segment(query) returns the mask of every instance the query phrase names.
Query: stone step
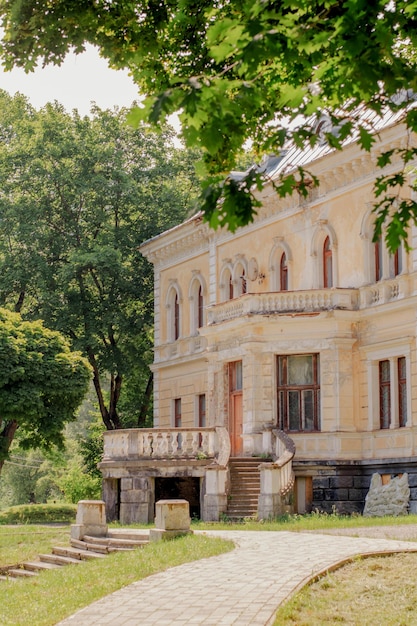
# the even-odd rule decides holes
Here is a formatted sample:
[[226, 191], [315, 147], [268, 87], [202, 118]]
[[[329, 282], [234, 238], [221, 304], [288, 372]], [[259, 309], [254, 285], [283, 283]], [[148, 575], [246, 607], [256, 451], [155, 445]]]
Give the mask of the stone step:
[[103, 545], [110, 547], [131, 548], [131, 549], [145, 545], [149, 543], [149, 535], [142, 534], [140, 539], [129, 539], [120, 537], [100, 537], [84, 536], [83, 540], [89, 544], [96, 545], [96, 544]]
[[108, 546], [102, 543], [94, 543], [87, 541], [71, 538], [70, 541], [71, 547], [83, 551], [91, 551], [103, 554], [108, 554], [109, 550], [108, 551]]
[[107, 538], [112, 539], [116, 539], [136, 541], [149, 541], [149, 529], [108, 529]]
[[59, 556], [70, 557], [75, 559], [84, 560], [100, 558], [105, 558], [106, 555], [98, 552], [88, 550], [78, 549], [70, 547], [55, 547], [52, 549], [52, 553]]
[[77, 558], [68, 557], [55, 554], [42, 554], [38, 556], [42, 562], [55, 564], [61, 566], [73, 564], [79, 564], [82, 562], [81, 559]]
[[16, 582], [17, 580], [17, 578], [11, 576], [3, 575], [4, 574], [0, 575], [0, 581], [9, 581]]
[[23, 562], [22, 567], [27, 570], [35, 572], [54, 569], [61, 567], [59, 564], [39, 561], [30, 561], [28, 562]]
[[19, 568], [12, 568], [8, 570], [8, 576], [12, 577], [13, 578], [21, 578], [19, 577], [26, 578], [36, 576], [36, 573], [32, 571], [18, 567]]

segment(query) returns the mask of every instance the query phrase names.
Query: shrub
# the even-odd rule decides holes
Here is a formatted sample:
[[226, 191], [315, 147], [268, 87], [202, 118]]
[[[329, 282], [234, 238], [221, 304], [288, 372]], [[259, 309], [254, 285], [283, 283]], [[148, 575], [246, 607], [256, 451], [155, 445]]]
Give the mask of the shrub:
[[71, 504], [57, 503], [59, 504], [34, 504], [14, 506], [0, 512], [0, 524], [33, 524], [56, 523], [74, 523], [76, 514], [77, 505]]

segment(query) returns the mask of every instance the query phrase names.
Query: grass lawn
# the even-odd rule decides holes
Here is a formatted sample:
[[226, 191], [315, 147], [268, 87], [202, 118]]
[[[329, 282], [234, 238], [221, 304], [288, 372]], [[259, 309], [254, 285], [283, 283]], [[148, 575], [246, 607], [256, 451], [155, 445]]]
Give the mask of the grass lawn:
[[[88, 604], [132, 582], [179, 564], [222, 553], [233, 548], [231, 543], [201, 535], [193, 535], [170, 542], [154, 543], [133, 552], [115, 553], [104, 559], [44, 572], [35, 578], [0, 583], [0, 626], [51, 626]], [[304, 590], [278, 611], [275, 626], [294, 624], [298, 626], [341, 623], [359, 625], [408, 626], [417, 625], [417, 587], [414, 582], [417, 565], [417, 554], [406, 554], [381, 558], [359, 559], [328, 575]], [[417, 524], [417, 516], [381, 519], [312, 514], [307, 516], [288, 516], [275, 521], [261, 523], [248, 520], [241, 524], [193, 522], [194, 529], [289, 531], [322, 530], [329, 528], [359, 528], [363, 526]], [[40, 553], [50, 553], [53, 545], [69, 545], [70, 526], [0, 526], [0, 566], [10, 565], [34, 558]]]
[[326, 576], [310, 586], [306, 587], [291, 600], [278, 610], [274, 626], [318, 626], [340, 624], [347, 626], [415, 626], [417, 622], [417, 586], [415, 580], [417, 565], [417, 554], [404, 553], [387, 557], [372, 557], [364, 559], [359, 558]]

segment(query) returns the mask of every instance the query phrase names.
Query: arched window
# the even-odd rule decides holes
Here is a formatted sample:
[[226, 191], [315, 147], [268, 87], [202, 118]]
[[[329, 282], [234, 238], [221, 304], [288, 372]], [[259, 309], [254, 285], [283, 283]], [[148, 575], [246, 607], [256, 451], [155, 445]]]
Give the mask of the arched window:
[[229, 261], [223, 268], [221, 272], [220, 279], [220, 295], [222, 301], [227, 301], [233, 299], [234, 295], [234, 289], [232, 271], [232, 267]]
[[247, 280], [246, 269], [242, 262], [239, 262], [235, 265], [233, 273], [234, 277], [234, 282], [233, 280], [235, 286], [234, 297], [238, 297], [242, 295], [247, 293]]
[[288, 245], [281, 236], [273, 238], [274, 244], [269, 257], [270, 287], [270, 291], [287, 291], [293, 288], [291, 281], [291, 275], [292, 257], [291, 250]]
[[174, 302], [174, 310], [173, 317], [174, 327], [173, 340], [177, 340], [179, 338], [180, 334], [180, 310], [178, 293], [175, 293]]
[[382, 253], [383, 249], [381, 237], [374, 243], [374, 263], [375, 273], [374, 278], [376, 283], [381, 280], [383, 276], [383, 262]]
[[181, 317], [181, 307], [182, 297], [178, 286], [174, 280], [169, 289], [166, 302], [167, 314], [167, 340], [172, 342], [180, 338], [181, 334], [181, 326], [182, 322]]
[[197, 324], [198, 328], [202, 327], [204, 324], [204, 306], [203, 289], [201, 284], [200, 284], [198, 289], [197, 300]]
[[283, 252], [281, 256], [280, 265], [280, 290], [283, 291], [287, 291], [288, 289], [288, 268], [287, 257], [285, 252]]
[[325, 239], [323, 246], [323, 288], [331, 288], [333, 285], [333, 265], [331, 243], [328, 235]]
[[313, 288], [323, 289], [324, 288], [332, 288], [338, 286], [338, 267], [337, 248], [338, 244], [336, 234], [333, 228], [326, 219], [317, 220], [317, 226], [312, 236], [311, 249], [311, 253], [313, 265]]

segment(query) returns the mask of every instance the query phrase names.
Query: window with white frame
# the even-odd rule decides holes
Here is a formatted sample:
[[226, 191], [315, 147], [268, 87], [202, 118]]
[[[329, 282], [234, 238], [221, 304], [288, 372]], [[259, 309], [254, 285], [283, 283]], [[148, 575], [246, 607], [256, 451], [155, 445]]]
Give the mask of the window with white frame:
[[407, 424], [407, 375], [406, 358], [402, 356], [397, 358], [380, 360], [378, 364], [379, 398], [379, 406], [380, 428], [385, 429], [396, 427], [405, 427]]
[[191, 335], [197, 334], [199, 328], [205, 325], [205, 282], [202, 276], [198, 272], [191, 281], [189, 292], [190, 310], [190, 329]]
[[278, 418], [279, 428], [285, 431], [320, 431], [320, 371], [318, 354], [297, 354], [295, 355], [282, 355], [277, 357], [277, 375]]
[[366, 277], [368, 282], [372, 283], [395, 278], [406, 271], [406, 253], [402, 243], [394, 253], [390, 252], [386, 244], [384, 233], [374, 241], [374, 215], [372, 211], [368, 211], [364, 217], [361, 230], [361, 236], [364, 242], [365, 266]]
[[368, 422], [370, 430], [393, 429], [411, 426], [412, 422], [412, 416], [410, 411], [411, 401], [411, 387], [410, 383], [411, 377], [411, 348], [407, 343], [388, 348], [369, 350], [367, 355], [368, 379]]
[[169, 289], [166, 302], [167, 314], [167, 327], [168, 341], [173, 342], [180, 338], [181, 334], [181, 295], [177, 284], [173, 283]]
[[282, 237], [275, 237], [269, 260], [270, 278], [271, 281], [270, 286], [272, 291], [286, 291], [291, 289], [291, 270], [292, 258], [291, 251], [289, 247]]

